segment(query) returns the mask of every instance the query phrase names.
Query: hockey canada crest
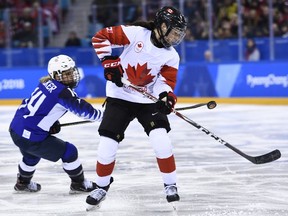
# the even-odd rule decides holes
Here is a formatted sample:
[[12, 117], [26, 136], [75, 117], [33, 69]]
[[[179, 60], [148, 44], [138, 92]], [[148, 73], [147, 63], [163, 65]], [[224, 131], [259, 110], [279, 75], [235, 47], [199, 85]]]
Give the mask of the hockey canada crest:
[[140, 42], [137, 42], [134, 49], [136, 53], [137, 52], [138, 53], [142, 51], [140, 50], [142, 50], [144, 46], [143, 42], [139, 41]]
[[151, 69], [147, 68], [147, 63], [140, 65], [138, 62], [137, 66], [131, 66], [129, 63], [128, 66], [126, 69], [126, 72], [128, 76], [128, 80], [134, 84], [141, 87], [145, 86], [150, 83], [153, 82], [153, 78], [156, 76], [150, 74]]

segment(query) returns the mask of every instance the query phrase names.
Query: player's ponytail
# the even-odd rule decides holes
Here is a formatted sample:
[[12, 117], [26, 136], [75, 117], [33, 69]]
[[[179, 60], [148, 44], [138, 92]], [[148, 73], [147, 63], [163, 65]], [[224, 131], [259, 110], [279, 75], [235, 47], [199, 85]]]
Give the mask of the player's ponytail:
[[52, 78], [48, 75], [46, 76], [44, 76], [40, 78], [40, 83], [44, 83], [50, 80], [52, 80]]
[[148, 29], [152, 31], [155, 27], [155, 25], [153, 21], [136, 21], [131, 24], [135, 26], [140, 26]]

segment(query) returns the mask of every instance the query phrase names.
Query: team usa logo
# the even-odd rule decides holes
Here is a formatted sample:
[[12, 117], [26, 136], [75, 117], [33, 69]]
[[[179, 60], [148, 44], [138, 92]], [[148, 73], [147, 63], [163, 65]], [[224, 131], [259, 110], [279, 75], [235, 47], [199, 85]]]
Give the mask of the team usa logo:
[[137, 42], [134, 49], [136, 53], [137, 51], [137, 53], [141, 52], [144, 46], [143, 42], [139, 41], [140, 42]]

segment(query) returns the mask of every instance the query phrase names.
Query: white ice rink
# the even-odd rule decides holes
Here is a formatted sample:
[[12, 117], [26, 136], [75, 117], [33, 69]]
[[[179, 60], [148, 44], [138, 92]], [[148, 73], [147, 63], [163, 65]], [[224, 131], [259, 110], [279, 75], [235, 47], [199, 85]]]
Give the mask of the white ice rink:
[[[33, 180], [38, 182], [42, 185], [42, 189], [39, 193], [29, 194], [16, 194], [13, 189], [16, 180], [17, 166], [21, 156], [17, 148], [12, 142], [8, 132], [8, 126], [17, 106], [0, 106], [0, 216], [27, 216], [81, 216], [85, 215], [114, 216], [167, 216], [173, 215], [190, 216], [288, 216], [288, 106], [238, 105], [219, 104], [213, 111], [203, 107], [187, 111], [180, 112], [239, 149], [250, 155], [255, 156], [279, 149], [283, 155], [280, 159], [271, 163], [259, 165], [255, 165], [238, 155], [228, 148], [173, 114], [169, 116], [172, 129], [170, 134], [174, 147], [175, 158], [177, 163], [179, 193], [181, 198], [177, 212], [173, 212], [171, 207], [166, 202], [161, 177], [157, 167], [156, 160], [147, 138], [137, 121], [133, 121], [126, 132], [126, 138], [120, 145], [117, 157], [116, 165], [113, 175], [115, 180], [111, 187], [106, 199], [99, 210], [90, 212], [85, 211], [85, 204], [86, 194], [74, 195], [68, 195], [70, 180], [62, 169], [60, 161], [56, 163], [41, 160], [37, 167]], [[63, 139], [73, 143], [79, 148], [79, 156], [84, 168], [86, 177], [92, 181], [95, 176], [95, 168], [99, 136], [97, 131], [99, 123], [88, 123], [78, 126], [63, 127], [58, 136]], [[68, 113], [60, 123], [82, 120]]]

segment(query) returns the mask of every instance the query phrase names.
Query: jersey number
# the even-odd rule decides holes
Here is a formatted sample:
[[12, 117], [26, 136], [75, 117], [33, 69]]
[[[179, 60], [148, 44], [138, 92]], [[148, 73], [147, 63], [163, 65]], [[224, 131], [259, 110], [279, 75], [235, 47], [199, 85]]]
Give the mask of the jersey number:
[[29, 111], [29, 114], [27, 115], [23, 115], [24, 118], [26, 118], [30, 116], [32, 116], [36, 113], [38, 109], [41, 105], [45, 99], [46, 97], [41, 90], [37, 87], [33, 93], [32, 94], [29, 100], [25, 101], [26, 103], [20, 106], [19, 109], [22, 108], [26, 107]]

